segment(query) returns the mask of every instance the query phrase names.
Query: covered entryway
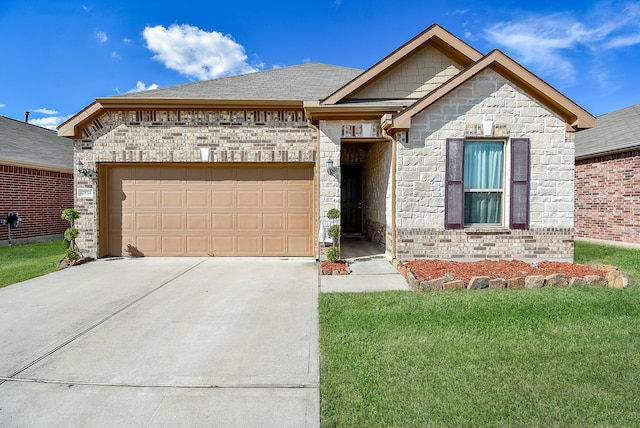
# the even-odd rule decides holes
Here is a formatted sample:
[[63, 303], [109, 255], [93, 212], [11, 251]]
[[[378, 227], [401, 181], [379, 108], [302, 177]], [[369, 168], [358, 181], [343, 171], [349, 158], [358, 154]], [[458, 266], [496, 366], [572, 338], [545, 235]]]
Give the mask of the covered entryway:
[[313, 209], [314, 205], [313, 166], [309, 164], [237, 165], [226, 164], [186, 166], [182, 164], [166, 165], [104, 165], [101, 171], [105, 202], [101, 204], [101, 255], [178, 256], [312, 256], [314, 239]]

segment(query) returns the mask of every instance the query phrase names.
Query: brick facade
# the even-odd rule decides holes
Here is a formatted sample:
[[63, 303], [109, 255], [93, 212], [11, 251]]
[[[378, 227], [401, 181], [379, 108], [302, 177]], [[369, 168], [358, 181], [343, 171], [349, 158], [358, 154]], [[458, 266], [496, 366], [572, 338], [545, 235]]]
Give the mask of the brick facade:
[[[12, 240], [25, 239], [63, 234], [69, 223], [60, 218], [63, 209], [74, 207], [73, 194], [73, 174], [61, 172], [0, 164], [0, 217], [4, 218], [8, 212], [18, 212], [22, 219], [22, 228], [12, 228], [11, 233]], [[0, 242], [8, 240], [8, 228], [0, 225]]]
[[575, 233], [576, 237], [599, 239], [640, 244], [640, 179], [637, 173], [640, 169], [640, 150], [632, 150], [626, 152], [584, 159], [576, 161], [575, 174], [575, 192], [576, 196], [575, 217]]
[[77, 243], [85, 255], [96, 257], [99, 252], [99, 225], [98, 218], [100, 171], [100, 164], [149, 163], [202, 163], [200, 148], [210, 147], [210, 163], [316, 163], [317, 143], [315, 132], [307, 123], [303, 110], [279, 111], [235, 110], [179, 111], [145, 110], [141, 111], [107, 111], [82, 129], [82, 140], [75, 141], [75, 155], [88, 169], [96, 170], [96, 178], [78, 177], [77, 187], [94, 188], [94, 198], [76, 198], [76, 209], [82, 214], [77, 224], [80, 233]]

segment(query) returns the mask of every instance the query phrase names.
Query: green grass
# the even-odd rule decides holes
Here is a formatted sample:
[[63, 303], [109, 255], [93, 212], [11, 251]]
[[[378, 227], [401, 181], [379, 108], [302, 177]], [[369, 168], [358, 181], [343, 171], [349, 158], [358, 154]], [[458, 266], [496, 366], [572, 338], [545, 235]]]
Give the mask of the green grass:
[[48, 242], [23, 244], [4, 247], [0, 247], [0, 287], [2, 287], [49, 273], [57, 270], [56, 264], [64, 257], [66, 249], [62, 240]]
[[[321, 365], [321, 417], [323, 427], [522, 426], [636, 426], [640, 420], [640, 286], [623, 290], [589, 287], [529, 290], [505, 290], [434, 292], [335, 293], [320, 295]], [[616, 264], [636, 279], [639, 275], [637, 251], [580, 244], [577, 248], [577, 262]]]
[[574, 262], [583, 264], [598, 263], [617, 266], [622, 271], [629, 274], [633, 279], [635, 284], [640, 284], [640, 250], [636, 250], [619, 247], [596, 244], [583, 241], [575, 241]]

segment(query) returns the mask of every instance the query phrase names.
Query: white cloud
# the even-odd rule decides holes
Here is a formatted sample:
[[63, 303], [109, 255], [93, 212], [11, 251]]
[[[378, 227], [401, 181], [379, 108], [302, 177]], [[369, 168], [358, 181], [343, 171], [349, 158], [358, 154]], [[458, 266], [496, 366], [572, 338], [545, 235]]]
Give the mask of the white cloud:
[[69, 118], [70, 116], [65, 117], [55, 116], [51, 116], [49, 117], [40, 118], [34, 119], [29, 119], [29, 123], [48, 129], [55, 130], [57, 127], [59, 125]]
[[132, 40], [128, 38], [125, 37], [123, 40], [123, 41], [125, 45], [129, 45], [132, 44]]
[[571, 51], [576, 51], [585, 48], [594, 53], [601, 51], [640, 44], [640, 3], [627, 4], [623, 9], [608, 9], [608, 3], [603, 3], [585, 18], [581, 20], [567, 13], [561, 13], [544, 16], [539, 15], [495, 24], [485, 30], [484, 35], [492, 43], [504, 49], [526, 65], [534, 67], [539, 72], [545, 74], [555, 74], [567, 80], [572, 78], [575, 73], [574, 66], [568, 55]]
[[153, 27], [146, 27], [143, 32], [143, 36], [147, 43], [147, 48], [156, 54], [152, 58], [162, 63], [168, 68], [198, 80], [206, 80], [236, 74], [255, 72], [259, 69], [248, 64], [244, 47], [233, 40], [231, 36], [216, 32], [207, 32], [194, 26], [173, 24], [168, 29], [160, 25]]
[[96, 34], [96, 36], [99, 42], [102, 43], [106, 43], [108, 39], [108, 37], [106, 33], [102, 31], [98, 31]]
[[112, 51], [111, 53], [111, 57], [116, 60], [120, 60], [121, 58], [121, 57], [116, 51]]
[[32, 109], [31, 112], [39, 113], [49, 115], [54, 115], [58, 114], [58, 111], [50, 109], [44, 108], [41, 108], [37, 109]]
[[158, 89], [159, 86], [155, 83], [150, 85], [147, 87], [144, 82], [140, 81], [139, 80], [136, 84], [136, 88], [127, 91], [127, 93], [131, 93], [144, 91]]
[[2, 108], [6, 107], [6, 105], [1, 103], [0, 104], [0, 108]]
[[311, 59], [309, 58], [304, 58], [303, 61], [304, 64], [308, 64], [311, 63]]

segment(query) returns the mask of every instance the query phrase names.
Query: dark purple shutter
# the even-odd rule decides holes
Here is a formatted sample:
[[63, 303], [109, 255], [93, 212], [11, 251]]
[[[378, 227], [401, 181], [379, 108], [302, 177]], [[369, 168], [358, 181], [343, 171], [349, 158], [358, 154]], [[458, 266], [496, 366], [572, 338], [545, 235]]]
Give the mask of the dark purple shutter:
[[510, 229], [528, 229], [529, 225], [529, 210], [530, 172], [530, 140], [527, 138], [515, 138], [511, 140], [511, 180]]
[[464, 152], [465, 138], [451, 138], [446, 141], [445, 205], [445, 229], [459, 229], [464, 227], [464, 185], [463, 181], [464, 175]]

